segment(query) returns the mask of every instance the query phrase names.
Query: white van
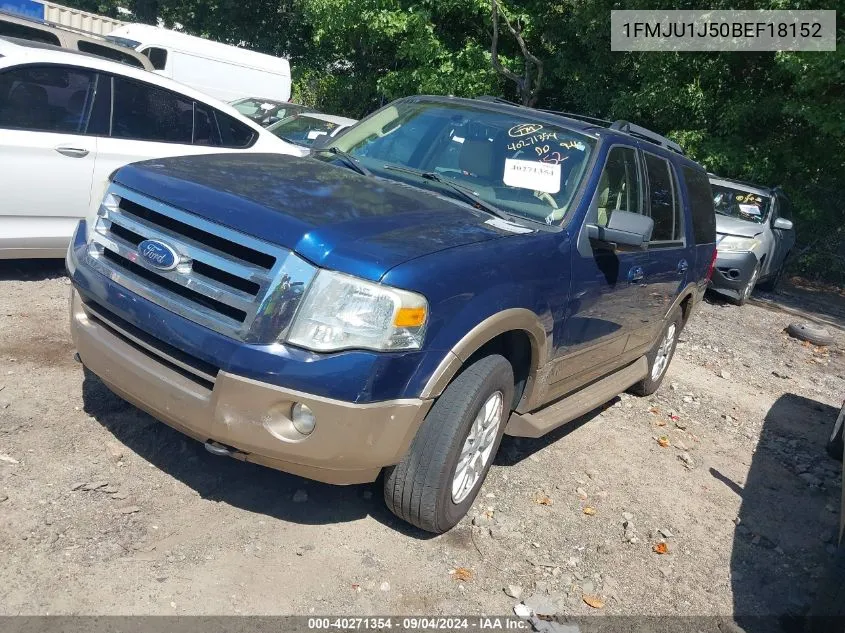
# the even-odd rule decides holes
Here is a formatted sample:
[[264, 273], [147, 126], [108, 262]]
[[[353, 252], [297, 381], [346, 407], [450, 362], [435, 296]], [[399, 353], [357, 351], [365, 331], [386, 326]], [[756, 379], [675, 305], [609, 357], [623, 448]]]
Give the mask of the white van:
[[157, 73], [182, 83], [213, 97], [226, 102], [259, 94], [269, 99], [288, 101], [291, 93], [291, 74], [288, 60], [220, 43], [159, 27], [143, 24], [131, 23], [113, 30], [105, 39], [133, 48], [148, 57]]

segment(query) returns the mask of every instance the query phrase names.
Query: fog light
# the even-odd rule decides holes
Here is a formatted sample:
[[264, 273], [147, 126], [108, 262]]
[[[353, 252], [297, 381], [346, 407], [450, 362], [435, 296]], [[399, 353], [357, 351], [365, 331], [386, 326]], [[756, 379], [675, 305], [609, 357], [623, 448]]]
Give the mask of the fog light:
[[308, 435], [312, 433], [316, 424], [316, 420], [314, 415], [310, 408], [306, 405], [301, 403], [295, 403], [292, 408], [292, 422], [295, 429], [303, 435]]

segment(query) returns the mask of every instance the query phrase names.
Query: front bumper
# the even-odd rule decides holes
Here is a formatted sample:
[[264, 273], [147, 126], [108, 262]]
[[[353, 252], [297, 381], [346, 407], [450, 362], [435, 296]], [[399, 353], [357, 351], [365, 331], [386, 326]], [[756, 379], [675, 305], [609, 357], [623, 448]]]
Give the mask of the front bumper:
[[741, 252], [722, 251], [718, 252], [714, 270], [711, 281], [711, 290], [738, 299], [742, 297], [743, 292], [751, 277], [754, 270], [758, 264], [758, 258], [753, 252], [747, 251]]
[[[75, 287], [71, 294], [71, 333], [82, 363], [118, 395], [176, 429], [202, 442], [214, 441], [231, 448], [230, 456], [327, 483], [346, 484], [374, 481], [382, 467], [397, 463], [404, 455], [431, 405], [432, 400], [406, 399], [360, 404], [312, 395], [219, 370], [210, 380], [197, 379], [196, 375], [181, 369], [179, 358], [151, 347], [124, 324], [83, 303]], [[291, 427], [290, 414], [294, 402], [306, 404], [314, 413], [318, 424], [310, 435], [302, 436]]]

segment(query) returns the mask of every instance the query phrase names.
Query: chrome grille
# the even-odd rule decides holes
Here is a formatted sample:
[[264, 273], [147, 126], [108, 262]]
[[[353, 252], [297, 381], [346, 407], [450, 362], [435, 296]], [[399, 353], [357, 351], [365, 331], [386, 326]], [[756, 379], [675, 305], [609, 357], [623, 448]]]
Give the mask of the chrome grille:
[[[316, 271], [311, 265], [285, 249], [223, 226], [116, 184], [112, 184], [89, 235], [88, 264], [130, 290], [173, 312], [227, 336], [254, 343], [270, 343], [286, 331], [301, 296]], [[165, 270], [152, 265], [139, 253], [139, 245], [146, 240], [155, 240], [172, 248], [178, 258], [174, 269]]]

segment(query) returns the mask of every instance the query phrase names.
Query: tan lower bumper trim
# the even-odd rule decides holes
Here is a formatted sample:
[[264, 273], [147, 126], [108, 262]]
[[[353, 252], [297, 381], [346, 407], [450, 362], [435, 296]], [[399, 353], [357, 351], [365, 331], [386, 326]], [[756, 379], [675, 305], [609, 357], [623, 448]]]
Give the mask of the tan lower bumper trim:
[[[118, 395], [183, 433], [203, 442], [212, 440], [237, 449], [234, 457], [328, 483], [344, 484], [374, 481], [382, 467], [398, 463], [407, 450], [431, 405], [431, 400], [411, 399], [359, 404], [325, 398], [284, 388], [220, 371], [211, 389], [170, 368], [150, 353], [135, 346], [86, 312], [77, 292], [73, 290], [71, 300], [71, 332], [83, 363]], [[313, 411], [317, 421], [314, 431], [306, 437], [296, 432], [290, 419], [292, 405], [297, 402], [305, 404]]]

